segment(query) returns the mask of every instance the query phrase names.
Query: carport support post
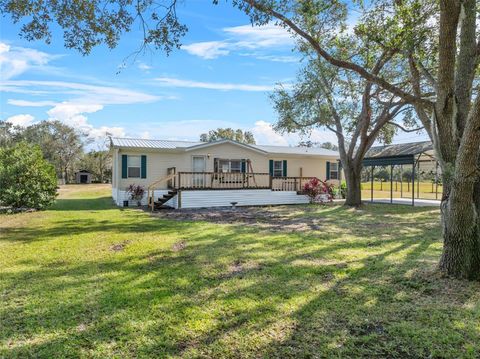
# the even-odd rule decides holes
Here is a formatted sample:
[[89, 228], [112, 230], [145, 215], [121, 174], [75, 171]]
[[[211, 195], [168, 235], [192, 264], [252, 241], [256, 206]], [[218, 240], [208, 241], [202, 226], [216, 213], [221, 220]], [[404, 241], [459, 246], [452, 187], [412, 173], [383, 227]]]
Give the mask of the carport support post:
[[401, 165], [400, 168], [400, 176], [401, 192], [401, 198], [403, 198], [403, 165]]
[[420, 156], [419, 156], [417, 161], [418, 165], [417, 172], [418, 173], [417, 178], [417, 199], [421, 198], [419, 197], [420, 191], [419, 193], [420, 185]]
[[392, 205], [393, 201], [393, 165], [391, 165], [390, 176], [390, 202]]
[[415, 192], [415, 186], [414, 188], [415, 182], [415, 160], [413, 156], [412, 167], [412, 206], [414, 206]]
[[371, 166], [372, 170], [371, 168], [371, 201], [373, 204], [373, 194], [374, 178], [374, 170], [375, 166]]

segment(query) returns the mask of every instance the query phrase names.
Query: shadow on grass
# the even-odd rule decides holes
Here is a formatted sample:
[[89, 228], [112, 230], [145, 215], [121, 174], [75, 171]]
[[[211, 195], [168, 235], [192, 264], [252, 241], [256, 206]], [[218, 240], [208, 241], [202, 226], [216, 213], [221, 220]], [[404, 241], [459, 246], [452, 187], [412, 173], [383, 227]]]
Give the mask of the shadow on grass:
[[57, 199], [54, 205], [48, 210], [57, 211], [73, 211], [96, 210], [102, 210], [115, 208], [114, 207], [113, 201], [111, 196], [106, 196], [104, 197], [94, 198], [76, 199]]
[[[0, 310], [3, 326], [0, 336], [4, 356], [123, 356], [158, 357], [173, 356], [196, 357], [381, 357], [400, 358], [433, 356], [461, 348], [460, 339], [470, 342], [480, 339], [474, 314], [464, 305], [480, 287], [431, 277], [417, 272], [422, 268], [432, 268], [431, 262], [436, 260], [439, 228], [432, 226], [431, 210], [415, 209], [415, 219], [393, 209], [381, 214], [375, 206], [354, 212], [338, 206], [324, 211], [310, 216], [323, 216], [334, 230], [294, 233], [266, 233], [245, 225], [215, 226], [202, 223], [165, 221], [134, 213], [113, 224], [108, 218], [81, 218], [57, 220], [51, 228], [22, 228], [23, 238], [28, 240], [89, 233], [132, 233], [132, 238], [125, 250], [117, 253], [108, 252], [99, 260], [66, 261], [61, 258], [39, 265], [35, 260], [19, 262], [23, 270], [2, 273], [4, 306]], [[129, 245], [134, 246], [138, 233], [153, 233], [149, 240], [167, 242], [169, 246], [152, 249], [140, 254], [130, 254]], [[174, 251], [171, 245], [180, 238], [186, 241], [185, 249]], [[18, 340], [33, 337], [39, 333], [62, 333], [46, 337], [42, 340]], [[452, 329], [452, 319], [464, 320], [464, 327]], [[11, 228], [10, 236], [19, 238], [20, 232]]]

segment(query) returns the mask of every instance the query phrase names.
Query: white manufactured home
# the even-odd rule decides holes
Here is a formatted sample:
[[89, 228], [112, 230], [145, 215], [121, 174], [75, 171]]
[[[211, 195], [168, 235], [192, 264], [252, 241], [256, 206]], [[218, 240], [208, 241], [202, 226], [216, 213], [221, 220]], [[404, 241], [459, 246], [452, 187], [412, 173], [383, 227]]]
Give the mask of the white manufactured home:
[[120, 138], [111, 138], [111, 146], [113, 153], [112, 195], [116, 205], [125, 206], [130, 203], [126, 190], [129, 185], [134, 184], [143, 186], [149, 190], [141, 202], [154, 208], [166, 205], [175, 208], [192, 208], [230, 206], [233, 201], [239, 206], [308, 203], [306, 196], [301, 194], [303, 186], [310, 178], [315, 177], [338, 184], [341, 176], [338, 163], [339, 157], [337, 152], [319, 148], [253, 145], [245, 144], [229, 140], [222, 140], [208, 143], [197, 142], [140, 139]]

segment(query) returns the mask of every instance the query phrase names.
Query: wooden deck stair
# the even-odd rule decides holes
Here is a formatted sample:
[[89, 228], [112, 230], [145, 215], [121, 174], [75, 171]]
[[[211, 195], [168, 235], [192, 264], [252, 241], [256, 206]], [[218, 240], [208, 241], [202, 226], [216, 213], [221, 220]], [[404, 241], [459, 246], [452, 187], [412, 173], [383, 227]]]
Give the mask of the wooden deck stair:
[[169, 201], [171, 199], [178, 194], [178, 190], [176, 189], [170, 189], [167, 194], [165, 194], [156, 201], [154, 203], [154, 207], [153, 205], [154, 210], [157, 210], [167, 208], [172, 208], [164, 204]]

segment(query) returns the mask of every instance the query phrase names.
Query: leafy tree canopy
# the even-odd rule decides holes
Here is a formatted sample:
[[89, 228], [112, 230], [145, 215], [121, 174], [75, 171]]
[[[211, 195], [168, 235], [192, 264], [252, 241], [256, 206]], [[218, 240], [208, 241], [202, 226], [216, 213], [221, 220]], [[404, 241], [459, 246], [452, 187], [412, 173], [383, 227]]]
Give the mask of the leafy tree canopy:
[[231, 128], [218, 128], [215, 130], [211, 130], [207, 133], [201, 134], [200, 137], [200, 141], [205, 142], [210, 142], [219, 140], [224, 139], [228, 139], [236, 141], [242, 143], [251, 144], [255, 144], [256, 142], [253, 135], [251, 131], [244, 131], [240, 129], [235, 130]]
[[310, 140], [305, 140], [307, 141], [302, 141], [298, 143], [298, 147], [306, 147], [310, 148], [315, 147], [327, 149], [334, 151], [338, 151], [338, 146], [329, 142], [324, 142], [322, 143], [318, 142], [314, 142]]

